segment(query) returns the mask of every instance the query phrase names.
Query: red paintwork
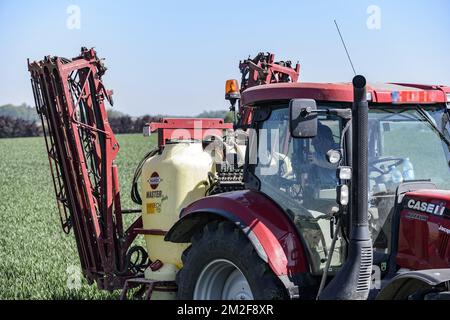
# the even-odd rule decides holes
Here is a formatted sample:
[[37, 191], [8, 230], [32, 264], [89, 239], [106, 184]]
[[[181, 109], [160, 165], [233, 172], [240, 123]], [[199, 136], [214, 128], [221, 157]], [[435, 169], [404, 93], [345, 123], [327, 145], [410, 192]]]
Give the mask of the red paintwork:
[[[42, 60], [29, 63], [28, 67], [30, 72], [37, 111], [41, 118], [58, 207], [60, 212], [63, 229], [68, 233], [73, 227], [83, 273], [90, 281], [97, 281], [100, 288], [111, 289], [121, 288], [127, 276], [116, 276], [115, 269], [124, 267], [126, 252], [137, 234], [129, 229], [124, 233], [117, 168], [114, 161], [119, 150], [119, 146], [108, 122], [105, 100], [111, 101], [112, 91], [106, 90], [101, 79], [106, 69], [94, 50], [82, 48], [80, 55], [71, 60], [49, 56]], [[83, 122], [77, 114], [81, 109], [85, 114]], [[142, 224], [139, 218], [132, 226]], [[104, 139], [104, 145], [99, 141]]]
[[290, 82], [297, 82], [300, 74], [300, 66], [298, 62], [293, 69], [290, 62], [275, 62], [275, 55], [272, 53], [266, 53], [261, 52], [254, 59], [245, 59], [244, 61], [240, 61], [239, 68], [242, 74], [248, 76], [246, 79], [244, 76], [241, 85], [241, 92], [247, 88], [264, 84], [276, 83], [289, 81]]
[[[313, 99], [318, 101], [341, 102], [353, 102], [353, 87], [351, 83], [280, 83], [257, 86], [244, 90], [241, 95], [241, 106], [250, 105], [259, 102], [277, 100], [288, 100], [296, 98], [302, 98]], [[445, 92], [450, 92], [450, 87], [389, 83], [391, 84], [373, 85], [367, 85], [367, 92], [372, 94], [372, 103], [395, 103], [392, 99], [392, 92], [399, 92], [400, 97], [408, 101], [400, 101], [396, 104], [417, 102], [424, 103], [443, 103], [447, 102]]]
[[[398, 266], [405, 268], [416, 270], [442, 268], [450, 268], [450, 235], [439, 229], [440, 226], [450, 230], [450, 220], [449, 216], [440, 216], [410, 209], [405, 206], [400, 213], [401, 216], [400, 221], [398, 251], [396, 259]], [[403, 203], [406, 204], [408, 200], [412, 199], [445, 206], [446, 210], [450, 209], [450, 191], [424, 190], [410, 192], [405, 195], [405, 199]], [[424, 219], [424, 221], [407, 217], [411, 214], [415, 214]]]
[[249, 227], [254, 234], [258, 239], [267, 255], [269, 264], [276, 275], [288, 275], [305, 272], [307, 271], [307, 262], [305, 252], [295, 227], [282, 210], [271, 200], [261, 193], [253, 191], [246, 190], [220, 194], [200, 199], [187, 207], [182, 213], [183, 217], [194, 212], [205, 211], [212, 209], [230, 213], [234, 215]]
[[174, 139], [183, 140], [192, 140], [190, 139], [202, 140], [208, 136], [214, 136], [223, 137], [223, 130], [233, 128], [233, 123], [224, 123], [224, 120], [220, 118], [163, 118], [158, 122], [152, 122], [146, 125], [144, 130], [149, 130], [149, 132], [153, 132], [158, 131], [158, 140], [159, 146], [164, 146], [166, 142]]

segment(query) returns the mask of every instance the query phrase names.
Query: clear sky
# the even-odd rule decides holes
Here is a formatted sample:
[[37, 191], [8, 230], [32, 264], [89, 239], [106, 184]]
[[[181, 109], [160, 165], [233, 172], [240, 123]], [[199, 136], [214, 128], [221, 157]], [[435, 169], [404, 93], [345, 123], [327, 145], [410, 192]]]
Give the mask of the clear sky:
[[[8, 103], [19, 104], [23, 102], [33, 105], [26, 58], [37, 60], [48, 54], [69, 57], [77, 56], [81, 46], [95, 46], [100, 56], [105, 58], [109, 69], [104, 79], [105, 84], [114, 91], [115, 109], [132, 115], [153, 114], [195, 115], [204, 110], [225, 109], [229, 104], [223, 100], [225, 79], [239, 78], [238, 61], [261, 51], [273, 51], [279, 59], [300, 60], [302, 81], [321, 82], [350, 81], [353, 75], [332, 20], [337, 18], [358, 73], [364, 74], [370, 82], [414, 82], [450, 85], [450, 0], [412, 1], [363, 0], [343, 1], [233, 1], [139, 1], [135, 0], [97, 1], [78, 0], [64, 1], [41, 0], [37, 1], [0, 0], [0, 105]], [[67, 12], [69, 5], [77, 5], [80, 11], [79, 30], [72, 20], [74, 11]]]

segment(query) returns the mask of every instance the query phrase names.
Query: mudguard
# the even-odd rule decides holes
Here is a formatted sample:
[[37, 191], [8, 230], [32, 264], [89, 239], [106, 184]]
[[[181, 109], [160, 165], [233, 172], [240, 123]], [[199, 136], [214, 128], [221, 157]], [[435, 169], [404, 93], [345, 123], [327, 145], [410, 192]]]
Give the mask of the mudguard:
[[395, 299], [396, 294], [400, 288], [410, 281], [417, 281], [426, 284], [430, 286], [436, 286], [442, 283], [450, 281], [450, 269], [427, 269], [429, 270], [410, 271], [402, 273], [393, 278], [379, 293], [376, 298], [378, 300], [390, 300]]
[[190, 242], [193, 235], [209, 222], [215, 219], [224, 219], [234, 222], [250, 240], [260, 257], [269, 265], [272, 270], [280, 279], [292, 295], [295, 286], [292, 281], [294, 275], [308, 272], [308, 265], [305, 251], [294, 224], [274, 201], [257, 191], [244, 190], [220, 194], [203, 198], [192, 203], [181, 212], [180, 218], [166, 234], [165, 240], [178, 243]]

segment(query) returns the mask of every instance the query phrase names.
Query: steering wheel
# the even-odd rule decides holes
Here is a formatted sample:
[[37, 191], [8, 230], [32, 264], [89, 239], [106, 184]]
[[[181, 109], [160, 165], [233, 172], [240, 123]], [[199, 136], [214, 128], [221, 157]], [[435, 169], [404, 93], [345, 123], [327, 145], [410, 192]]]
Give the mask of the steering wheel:
[[[380, 158], [373, 160], [369, 162], [369, 172], [376, 172], [382, 175], [388, 174], [392, 167], [397, 166], [404, 162], [405, 160], [404, 158], [396, 157], [380, 157]], [[381, 168], [381, 164], [385, 164], [386, 163], [392, 163], [384, 168]]]

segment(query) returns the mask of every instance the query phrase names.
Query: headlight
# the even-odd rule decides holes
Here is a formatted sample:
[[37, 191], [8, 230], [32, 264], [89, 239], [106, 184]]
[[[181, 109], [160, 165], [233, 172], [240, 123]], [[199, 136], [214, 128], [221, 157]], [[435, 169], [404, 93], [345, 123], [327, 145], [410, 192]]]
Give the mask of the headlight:
[[347, 185], [339, 185], [337, 188], [337, 203], [344, 206], [348, 205], [349, 199], [349, 189]]
[[337, 150], [332, 150], [334, 149], [330, 150], [329, 150], [326, 155], [328, 162], [332, 164], [337, 164], [341, 159], [341, 153]]

